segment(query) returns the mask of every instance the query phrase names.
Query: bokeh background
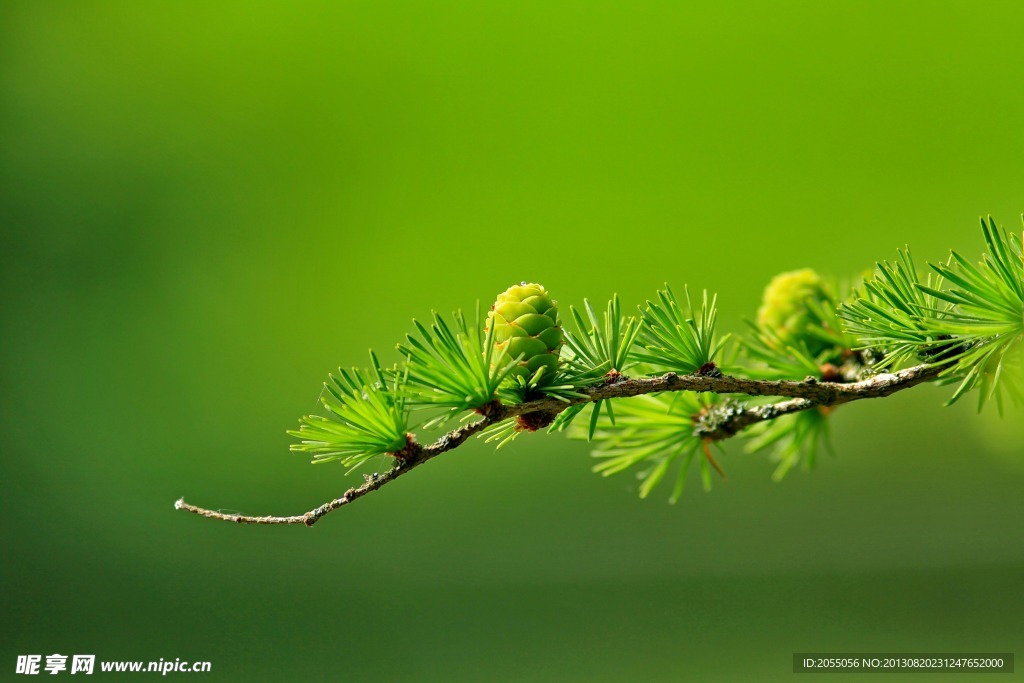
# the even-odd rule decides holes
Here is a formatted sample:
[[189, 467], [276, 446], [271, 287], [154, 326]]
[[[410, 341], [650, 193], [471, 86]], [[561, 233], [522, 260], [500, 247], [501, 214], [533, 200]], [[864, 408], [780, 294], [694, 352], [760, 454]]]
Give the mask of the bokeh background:
[[543, 282], [563, 305], [620, 294], [628, 305], [640, 303], [666, 281], [718, 292], [723, 330], [741, 330], [772, 274], [807, 265], [838, 277], [858, 272], [909, 243], [920, 260], [944, 258], [951, 247], [977, 257], [981, 214], [1018, 228], [1024, 201], [1023, 11], [1017, 2], [432, 3], [82, 2], [8, 1], [0, 4], [0, 168], [3, 536], [0, 677], [13, 676], [16, 654], [93, 653], [102, 659], [210, 660], [208, 680], [565, 681], [790, 680], [793, 651], [1021, 651], [1024, 640], [1024, 420], [975, 414], [972, 404], [940, 407], [949, 390], [930, 387], [841, 409], [834, 420], [835, 457], [773, 485], [770, 462], [731, 443], [722, 461], [731, 479], [705, 495], [694, 480], [679, 505], [637, 500], [635, 479], [595, 477], [586, 446], [557, 436], [525, 437], [498, 453], [476, 441], [310, 529], [237, 527], [173, 511], [174, 499], [254, 514], [297, 514], [335, 496], [352, 483], [337, 464], [314, 467], [286, 449], [298, 417], [315, 410], [322, 379], [337, 365], [363, 364], [371, 345], [388, 359], [413, 318], [472, 305], [523, 279]]

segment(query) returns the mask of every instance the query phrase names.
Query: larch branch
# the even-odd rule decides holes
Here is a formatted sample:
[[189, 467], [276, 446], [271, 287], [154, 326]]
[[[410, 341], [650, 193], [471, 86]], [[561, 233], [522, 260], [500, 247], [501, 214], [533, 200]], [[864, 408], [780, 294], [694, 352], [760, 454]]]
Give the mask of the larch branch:
[[349, 489], [340, 497], [300, 515], [286, 516], [251, 516], [227, 513], [195, 506], [180, 498], [175, 504], [175, 508], [213, 519], [245, 524], [297, 524], [312, 526], [324, 516], [380, 488], [429, 460], [460, 445], [470, 437], [507, 418], [543, 412], [555, 415], [571, 406], [602, 400], [670, 391], [690, 391], [765, 397], [781, 397], [789, 400], [761, 405], [739, 407], [713, 421], [699, 420], [695, 428], [705, 438], [715, 441], [730, 438], [752, 424], [816, 407], [830, 407], [857, 400], [883, 397], [937, 378], [943, 368], [939, 365], [922, 364], [893, 373], [878, 374], [860, 381], [848, 383], [823, 382], [810, 378], [803, 381], [750, 379], [728, 376], [680, 375], [672, 373], [646, 378], [633, 378], [617, 375], [600, 385], [579, 390], [582, 395], [566, 401], [548, 398], [512, 405], [493, 403], [480, 409], [481, 418], [444, 434], [431, 445], [420, 445], [410, 433], [405, 449], [394, 454], [396, 464], [382, 474], [367, 477], [363, 485]]

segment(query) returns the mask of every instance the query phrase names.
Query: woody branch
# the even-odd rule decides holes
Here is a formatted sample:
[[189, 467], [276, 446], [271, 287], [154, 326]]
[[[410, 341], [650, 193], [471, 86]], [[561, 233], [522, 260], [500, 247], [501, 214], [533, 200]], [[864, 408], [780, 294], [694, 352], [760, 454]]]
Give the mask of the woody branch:
[[810, 378], [803, 381], [749, 379], [729, 376], [680, 375], [673, 373], [647, 378], [630, 378], [620, 375], [611, 376], [604, 384], [581, 390], [582, 396], [566, 401], [548, 398], [512, 405], [493, 403], [481, 409], [481, 419], [448, 432], [431, 444], [422, 446], [410, 433], [405, 448], [393, 454], [396, 464], [382, 474], [367, 478], [361, 486], [350, 488], [340, 497], [299, 515], [285, 516], [252, 516], [226, 513], [189, 504], [183, 498], [176, 501], [175, 508], [213, 519], [244, 524], [300, 524], [311, 527], [322, 517], [380, 488], [435, 457], [456, 448], [489, 426], [511, 417], [543, 413], [553, 416], [572, 406], [608, 399], [629, 397], [660, 392], [687, 391], [785, 398], [790, 400], [754, 406], [740, 406], [711, 423], [699, 417], [695, 426], [697, 433], [709, 441], [727, 440], [752, 424], [817, 407], [828, 407], [863, 399], [884, 397], [936, 378], [943, 368], [937, 365], [922, 364], [893, 373], [879, 374], [860, 381], [847, 383], [823, 382]]

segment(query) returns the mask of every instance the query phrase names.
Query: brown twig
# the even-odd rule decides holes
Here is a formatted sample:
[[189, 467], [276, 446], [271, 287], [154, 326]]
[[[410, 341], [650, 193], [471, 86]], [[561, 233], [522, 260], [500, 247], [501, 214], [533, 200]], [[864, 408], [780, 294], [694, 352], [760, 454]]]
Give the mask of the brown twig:
[[857, 382], [842, 384], [815, 382], [810, 379], [800, 383], [827, 389], [818, 396], [807, 396], [774, 403], [726, 410], [725, 415], [716, 415], [713, 411], [697, 420], [696, 430], [698, 434], [713, 441], [728, 439], [753, 424], [813, 408], [830, 408], [853, 401], [870, 398], [880, 398], [934, 379], [939, 375], [944, 367], [932, 365], [919, 365], [890, 374], [880, 374]]
[[447, 433], [429, 446], [418, 445], [410, 434], [402, 458], [397, 459], [394, 466], [382, 474], [368, 477], [362, 486], [350, 488], [340, 497], [300, 515], [286, 516], [251, 516], [227, 513], [203, 508], [189, 504], [182, 498], [175, 502], [175, 508], [213, 519], [244, 524], [301, 524], [312, 527], [323, 516], [346, 505], [359, 498], [378, 489], [438, 455], [459, 446], [467, 439], [498, 420], [497, 417], [502, 411], [494, 411], [494, 416], [488, 416]]
[[571, 406], [607, 399], [670, 391], [688, 391], [782, 397], [790, 400], [756, 406], [734, 408], [722, 415], [711, 413], [700, 418], [695, 428], [702, 437], [710, 441], [725, 440], [752, 424], [815, 407], [833, 406], [857, 400], [883, 397], [936, 378], [943, 368], [933, 365], [919, 365], [894, 373], [878, 374], [867, 379], [850, 383], [820, 382], [812, 378], [802, 381], [748, 379], [728, 376], [680, 375], [672, 373], [650, 378], [630, 378], [617, 374], [604, 384], [581, 390], [582, 396], [566, 401], [548, 398], [510, 406], [493, 403], [481, 410], [482, 418], [444, 434], [434, 444], [420, 446], [410, 434], [405, 449], [395, 454], [396, 464], [383, 474], [367, 478], [363, 485], [349, 489], [340, 497], [300, 515], [288, 516], [250, 516], [226, 513], [191, 505], [182, 498], [175, 502], [175, 508], [213, 519], [246, 524], [300, 524], [311, 527], [322, 517], [383, 486], [431, 459], [458, 446], [487, 427], [508, 418], [537, 413], [556, 414]]

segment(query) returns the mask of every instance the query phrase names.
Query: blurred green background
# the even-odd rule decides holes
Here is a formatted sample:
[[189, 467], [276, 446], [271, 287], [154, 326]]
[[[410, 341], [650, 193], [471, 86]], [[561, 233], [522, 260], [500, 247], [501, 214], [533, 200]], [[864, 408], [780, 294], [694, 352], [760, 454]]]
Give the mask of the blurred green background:
[[620, 294], [628, 305], [640, 303], [665, 281], [718, 291], [724, 330], [741, 330], [772, 274], [806, 265], [840, 277], [865, 269], [909, 242], [920, 260], [980, 253], [979, 214], [1020, 228], [1024, 118], [1024, 9], [1018, 2], [508, 3], [11, 2], [0, 3], [0, 225], [2, 229], [2, 614], [0, 677], [13, 676], [16, 654], [93, 653], [102, 659], [210, 660], [208, 680], [565, 681], [789, 680], [793, 651], [1015, 651], [1024, 643], [1024, 421], [975, 415], [972, 404], [941, 409], [948, 390], [930, 387], [841, 409], [834, 420], [835, 456], [773, 485], [770, 462], [731, 443], [722, 461], [731, 479], [705, 495], [694, 479], [679, 506], [635, 499], [635, 479], [594, 477], [586, 445], [556, 436], [525, 437], [498, 453], [476, 441], [308, 529], [236, 527], [174, 512], [174, 499], [254, 514], [297, 514], [335, 496], [353, 482], [338, 465], [312, 466], [286, 449], [299, 416], [315, 410], [322, 379], [337, 365], [363, 364], [370, 345], [389, 358], [412, 318], [472, 305], [523, 279], [543, 282], [563, 305]]

